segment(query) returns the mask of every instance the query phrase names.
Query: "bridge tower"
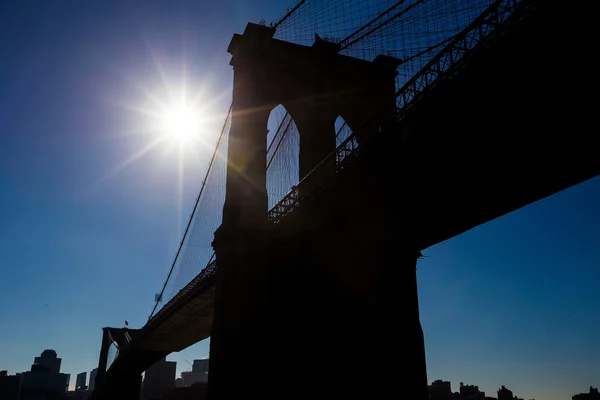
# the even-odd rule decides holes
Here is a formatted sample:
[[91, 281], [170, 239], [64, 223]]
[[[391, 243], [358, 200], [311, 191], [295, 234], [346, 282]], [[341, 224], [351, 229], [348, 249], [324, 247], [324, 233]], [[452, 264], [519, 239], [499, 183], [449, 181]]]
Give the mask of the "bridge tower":
[[398, 195], [388, 165], [395, 160], [382, 160], [357, 172], [356, 177], [319, 199], [319, 204], [294, 214], [276, 227], [269, 223], [266, 183], [267, 125], [271, 109], [282, 103], [297, 125], [300, 136], [299, 168], [301, 196], [335, 169], [335, 160], [325, 157], [336, 148], [334, 122], [341, 115], [363, 145], [377, 137], [372, 133], [395, 130], [396, 111], [395, 78], [399, 59], [380, 55], [371, 62], [340, 55], [338, 45], [317, 38], [312, 46], [302, 46], [274, 39], [275, 28], [249, 23], [242, 35], [235, 34], [228, 48], [234, 73], [232, 126], [229, 134], [227, 184], [222, 224], [215, 233], [213, 245], [218, 261], [214, 319], [211, 337], [208, 396], [210, 400], [236, 399], [254, 393], [264, 398], [308, 398], [318, 396], [379, 399], [395, 394], [399, 397], [424, 400], [428, 397], [423, 334], [419, 318], [416, 278], [416, 263], [420, 253], [411, 240], [412, 218], [409, 205]]
[[[115, 342], [119, 349], [124, 348], [131, 339], [138, 334], [139, 330], [126, 328], [102, 327], [102, 338], [97, 372], [94, 384], [95, 388], [93, 393], [91, 399], [104, 399], [114, 397], [116, 394], [110, 390], [116, 390], [120, 399], [139, 399], [140, 395], [141, 375], [138, 369], [132, 368], [129, 370], [116, 370], [111, 372], [118, 377], [115, 381], [115, 387], [106, 388], [103, 384], [106, 378], [108, 363], [109, 350], [111, 345]], [[139, 360], [146, 363], [147, 354], [145, 357], [140, 357]]]

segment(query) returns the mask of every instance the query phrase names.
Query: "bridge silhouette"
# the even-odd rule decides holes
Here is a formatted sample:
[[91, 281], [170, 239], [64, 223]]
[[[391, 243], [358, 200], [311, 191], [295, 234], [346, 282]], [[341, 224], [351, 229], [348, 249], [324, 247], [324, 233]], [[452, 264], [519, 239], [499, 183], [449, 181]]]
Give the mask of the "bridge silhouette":
[[[141, 373], [167, 355], [211, 337], [208, 396], [212, 399], [231, 399], [256, 391], [265, 397], [301, 398], [318, 394], [355, 398], [382, 398], [401, 389], [406, 398], [428, 399], [424, 341], [419, 316], [415, 266], [423, 250], [496, 218], [600, 174], [591, 126], [591, 105], [581, 98], [581, 88], [574, 80], [591, 62], [589, 29], [579, 5], [565, 1], [437, 1], [369, 2], [360, 26], [342, 23], [345, 37], [325, 37], [310, 30], [310, 1], [301, 1], [274, 24], [248, 24], [243, 34], [235, 34], [228, 49], [234, 71], [232, 105], [175, 260], [147, 323], [140, 329], [104, 328], [94, 399], [139, 398]], [[401, 45], [410, 44], [410, 21], [438, 21], [423, 28], [429, 39], [414, 48], [391, 49], [389, 40], [397, 39], [404, 20], [409, 27]], [[275, 129], [267, 129], [272, 109], [285, 109]], [[108, 351], [114, 342], [120, 350], [109, 367]], [[358, 340], [368, 344], [359, 354], [348, 351]], [[173, 278], [179, 281], [168, 300], [166, 290]]]

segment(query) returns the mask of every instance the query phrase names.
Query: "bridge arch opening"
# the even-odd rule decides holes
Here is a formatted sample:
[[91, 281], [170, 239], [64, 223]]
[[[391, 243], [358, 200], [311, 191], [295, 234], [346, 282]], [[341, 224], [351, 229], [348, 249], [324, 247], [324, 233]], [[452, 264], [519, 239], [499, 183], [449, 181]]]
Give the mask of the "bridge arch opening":
[[266, 162], [267, 172], [266, 181], [268, 201], [269, 210], [287, 195], [293, 186], [298, 184], [299, 180], [299, 160], [300, 138], [299, 132], [295, 122], [288, 110], [281, 103], [271, 110], [268, 120], [267, 127], [268, 131], [267, 136], [267, 158]]
[[353, 132], [352, 130], [346, 121], [342, 116], [338, 116], [335, 121], [336, 143], [336, 148], [342, 144]]
[[119, 348], [116, 342], [112, 341], [108, 349], [107, 362], [106, 369], [108, 370], [117, 357], [119, 352]]

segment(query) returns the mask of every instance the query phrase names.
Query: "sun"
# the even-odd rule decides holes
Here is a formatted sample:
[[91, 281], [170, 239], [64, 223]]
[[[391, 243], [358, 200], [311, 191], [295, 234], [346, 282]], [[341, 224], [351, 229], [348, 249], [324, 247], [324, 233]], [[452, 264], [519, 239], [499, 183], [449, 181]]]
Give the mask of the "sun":
[[177, 169], [181, 180], [186, 167], [199, 168], [198, 160], [203, 160], [214, 153], [219, 133], [223, 131], [228, 111], [223, 108], [223, 99], [229, 92], [215, 92], [211, 82], [202, 75], [197, 79], [192, 78], [184, 61], [180, 71], [170, 77], [167, 69], [157, 64], [156, 74], [161, 76], [153, 85], [131, 77], [132, 88], [136, 89], [136, 97], [127, 101], [117, 101], [116, 105], [126, 111], [123, 120], [128, 129], [121, 133], [137, 147], [103, 177], [101, 181], [113, 176], [132, 164], [143, 159], [160, 157], [160, 162], [166, 162]]
[[159, 117], [162, 130], [169, 140], [179, 143], [186, 143], [198, 137], [202, 129], [202, 112], [185, 103], [179, 103], [170, 106], [161, 111]]

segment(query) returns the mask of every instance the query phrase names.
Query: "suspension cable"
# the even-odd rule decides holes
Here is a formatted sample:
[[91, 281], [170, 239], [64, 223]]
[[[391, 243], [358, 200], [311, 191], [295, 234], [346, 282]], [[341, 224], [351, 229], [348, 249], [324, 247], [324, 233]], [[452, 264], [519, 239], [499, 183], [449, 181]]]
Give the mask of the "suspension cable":
[[272, 28], [276, 28], [298, 10], [307, 0], [300, 0], [292, 9], [276, 22], [271, 24]]
[[340, 48], [340, 50], [343, 50], [363, 39], [379, 29], [384, 26], [398, 18], [424, 1], [425, 0], [419, 0], [405, 8], [404, 10], [386, 20], [380, 24], [361, 35], [355, 39], [347, 43]]
[[345, 42], [349, 40], [376, 22], [384, 16], [400, 5], [406, 1], [407, 0], [401, 0], [397, 2], [397, 3], [390, 7], [388, 9], [381, 13], [373, 19], [360, 27], [341, 41], [340, 43], [341, 45]]
[[[286, 111], [286, 114], [283, 119], [272, 142], [271, 141], [271, 145], [274, 143], [275, 139], [281, 130], [280, 128], [282, 127], [286, 117], [288, 117], [288, 121], [286, 126], [283, 131], [274, 151], [273, 151], [272, 155], [268, 161], [266, 168], [266, 170], [268, 170], [281, 144], [282, 143], [286, 133], [288, 132], [289, 128], [290, 127], [293, 120], [291, 116]], [[269, 146], [269, 151], [271, 147], [272, 146]]]
[[177, 261], [193, 219], [199, 203], [202, 194], [206, 185], [207, 180], [218, 151], [220, 143], [224, 135], [226, 128], [228, 119], [232, 111], [232, 107], [231, 105], [226, 116], [226, 117], [214, 151], [211, 158], [205, 178], [202, 182], [201, 188], [193, 208], [191, 215], [184, 232], [182, 240], [181, 240], [177, 251], [164, 284], [149, 317], [149, 321], [151, 319], [159, 303], [162, 299], [164, 292]]

